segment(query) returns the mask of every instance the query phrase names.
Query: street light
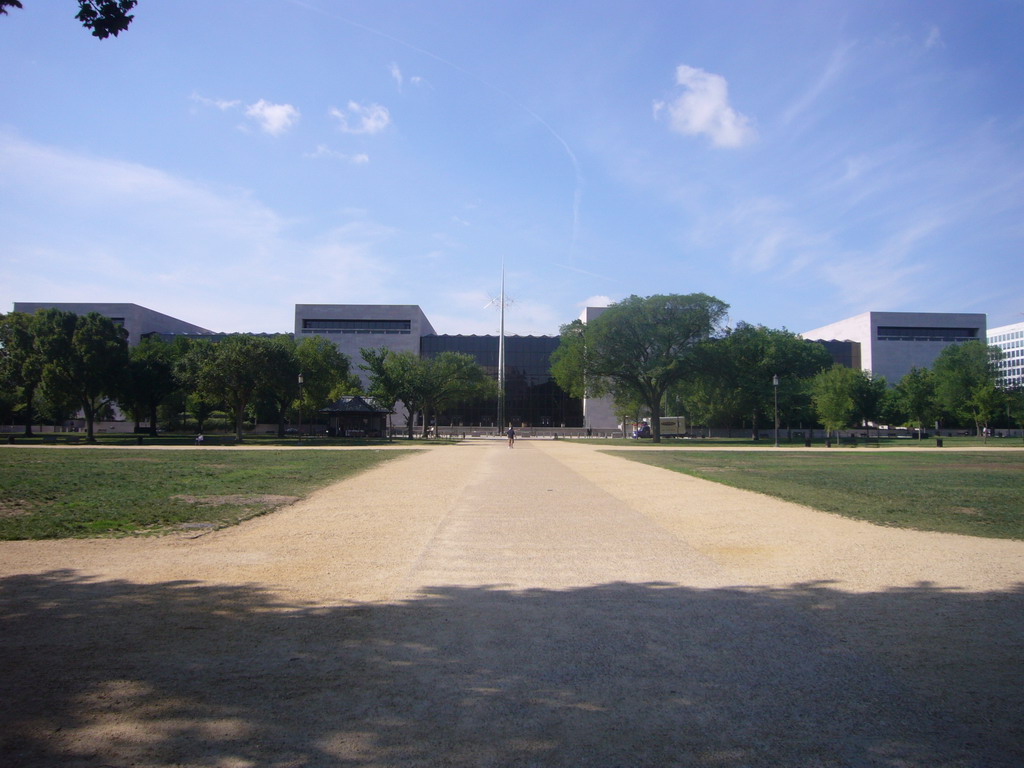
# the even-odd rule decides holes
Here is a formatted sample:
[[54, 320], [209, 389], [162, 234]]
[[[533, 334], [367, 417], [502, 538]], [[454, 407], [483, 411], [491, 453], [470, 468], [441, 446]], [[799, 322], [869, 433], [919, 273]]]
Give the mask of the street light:
[[779, 377], [776, 373], [773, 377], [772, 382], [774, 389], [774, 421], [775, 443], [774, 447], [779, 448], [779, 429], [778, 406], [778, 395]]
[[304, 376], [300, 373], [298, 374], [299, 396], [299, 412], [300, 418], [299, 423], [298, 442], [301, 443], [303, 415], [302, 407]]

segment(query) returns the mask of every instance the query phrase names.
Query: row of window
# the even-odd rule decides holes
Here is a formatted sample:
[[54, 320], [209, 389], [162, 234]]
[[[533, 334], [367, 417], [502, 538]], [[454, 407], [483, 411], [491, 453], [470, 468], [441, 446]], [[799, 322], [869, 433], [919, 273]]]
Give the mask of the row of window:
[[1024, 339], [1024, 331], [1017, 331], [1004, 334], [1000, 334], [990, 338], [990, 343], [997, 343], [1019, 339]]
[[879, 326], [876, 332], [878, 341], [925, 341], [962, 342], [977, 339], [977, 329], [971, 328], [943, 328]]
[[411, 331], [411, 320], [363, 319], [303, 319], [303, 331], [319, 331], [364, 332], [369, 333]]
[[395, 335], [397, 334], [408, 335], [412, 334], [410, 330], [381, 330], [359, 329], [358, 330], [348, 329], [341, 330], [335, 329], [310, 329], [304, 328], [301, 333], [308, 334], [384, 334]]

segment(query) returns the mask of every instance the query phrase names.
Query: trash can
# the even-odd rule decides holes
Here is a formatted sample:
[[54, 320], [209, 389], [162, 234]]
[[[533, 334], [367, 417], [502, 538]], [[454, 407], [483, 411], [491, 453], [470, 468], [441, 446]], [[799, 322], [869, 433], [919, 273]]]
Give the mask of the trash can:
[[936, 447], [943, 447], [943, 440], [940, 436], [940, 438], [936, 438]]

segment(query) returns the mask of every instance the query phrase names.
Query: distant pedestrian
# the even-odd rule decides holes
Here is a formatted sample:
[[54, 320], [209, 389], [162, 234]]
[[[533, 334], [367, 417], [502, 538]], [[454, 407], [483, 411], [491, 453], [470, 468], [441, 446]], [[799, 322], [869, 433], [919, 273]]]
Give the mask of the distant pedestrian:
[[204, 437], [202, 433], [198, 433], [195, 439], [195, 442], [197, 446], [201, 446], [203, 445]]
[[511, 423], [507, 431], [508, 441], [508, 447], [511, 448], [514, 446], [516, 435], [515, 431]]

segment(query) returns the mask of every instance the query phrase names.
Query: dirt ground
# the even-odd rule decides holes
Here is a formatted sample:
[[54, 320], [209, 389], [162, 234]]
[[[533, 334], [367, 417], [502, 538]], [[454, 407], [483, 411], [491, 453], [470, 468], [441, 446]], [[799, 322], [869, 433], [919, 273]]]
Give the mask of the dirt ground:
[[497, 440], [422, 450], [333, 486], [278, 512], [220, 531], [154, 538], [0, 543], [0, 766], [215, 766], [219, 768], [337, 766], [765, 766], [1019, 767], [1024, 761], [1024, 543], [880, 528], [606, 455], [587, 445], [521, 440], [513, 451]]

